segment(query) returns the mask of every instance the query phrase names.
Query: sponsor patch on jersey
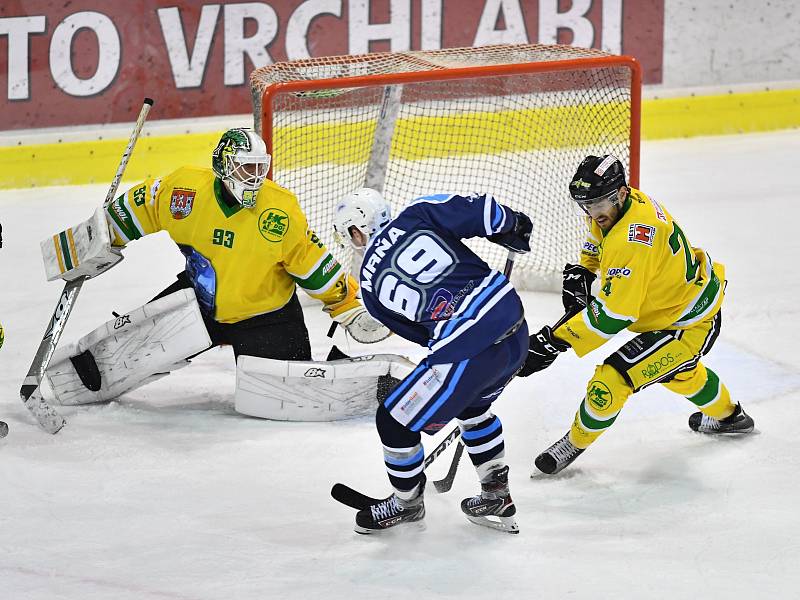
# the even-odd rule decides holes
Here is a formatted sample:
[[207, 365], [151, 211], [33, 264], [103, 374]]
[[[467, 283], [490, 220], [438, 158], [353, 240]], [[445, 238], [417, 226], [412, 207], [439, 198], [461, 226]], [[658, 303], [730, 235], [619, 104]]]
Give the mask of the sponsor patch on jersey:
[[410, 396], [398, 407], [400, 412], [406, 415], [413, 416], [416, 412], [417, 407], [425, 398], [415, 391], [410, 394]]
[[428, 389], [437, 389], [440, 383], [440, 373], [437, 369], [432, 367], [427, 375], [423, 378], [421, 382], [424, 387]]
[[657, 218], [663, 222], [667, 223], [667, 219], [665, 215], [658, 202], [652, 198], [649, 198], [652, 204], [656, 213]]
[[157, 195], [160, 188], [161, 183], [161, 179], [155, 179], [151, 186], [150, 191], [151, 200], [150, 204], [152, 204]]
[[453, 311], [453, 294], [448, 290], [444, 288], [439, 288], [433, 295], [433, 297], [426, 310], [430, 311], [432, 320], [439, 320], [449, 317]]
[[618, 277], [626, 277], [626, 278], [630, 276], [632, 272], [630, 268], [626, 267], [620, 268], [609, 268], [607, 272], [607, 278]]
[[261, 234], [267, 241], [274, 242], [280, 242], [288, 231], [289, 227], [289, 217], [287, 213], [280, 209], [276, 208], [268, 208], [263, 211], [259, 217], [259, 230]]
[[193, 206], [193, 202], [197, 191], [177, 188], [173, 189], [170, 204], [170, 211], [174, 219], [179, 220], [186, 218], [191, 213]]
[[[657, 356], [641, 368], [642, 377], [646, 379], [651, 379], [656, 377], [665, 371], [672, 369], [675, 362], [676, 362], [676, 357], [671, 353], [669, 352], [661, 356]], [[681, 352], [677, 355], [680, 356]]]
[[655, 227], [643, 224], [633, 223], [629, 226], [628, 241], [645, 244], [645, 245], [652, 246], [656, 231]]
[[590, 242], [586, 241], [583, 245], [583, 250], [588, 253], [597, 254], [599, 249], [597, 245], [593, 244]]

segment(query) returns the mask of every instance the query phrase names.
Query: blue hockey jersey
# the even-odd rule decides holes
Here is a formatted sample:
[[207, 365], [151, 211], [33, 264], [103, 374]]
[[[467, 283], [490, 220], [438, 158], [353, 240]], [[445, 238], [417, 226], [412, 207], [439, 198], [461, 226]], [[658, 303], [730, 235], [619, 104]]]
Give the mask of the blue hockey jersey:
[[514, 224], [513, 212], [496, 201], [491, 194], [441, 194], [420, 197], [405, 207], [399, 215], [371, 239], [365, 253], [360, 275], [363, 304], [370, 314], [400, 336], [430, 348], [428, 363], [435, 364], [458, 362], [479, 354], [521, 323], [523, 319], [522, 303], [512, 285], [502, 273], [492, 269], [460, 240], [465, 238], [489, 236], [510, 231]]

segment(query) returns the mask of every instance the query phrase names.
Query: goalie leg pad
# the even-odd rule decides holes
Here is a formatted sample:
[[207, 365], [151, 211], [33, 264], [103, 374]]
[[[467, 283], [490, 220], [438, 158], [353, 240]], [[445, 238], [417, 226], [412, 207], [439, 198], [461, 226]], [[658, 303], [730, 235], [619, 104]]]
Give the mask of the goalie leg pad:
[[416, 365], [404, 357], [386, 354], [357, 357], [323, 362], [274, 360], [244, 355], [238, 356], [235, 398], [235, 410], [241, 414], [268, 419], [288, 421], [330, 421], [374, 414], [380, 395], [386, 393], [378, 386], [391, 378], [398, 380], [412, 372]]
[[184, 289], [154, 301], [106, 323], [77, 342], [57, 350], [44, 376], [56, 400], [63, 405], [77, 405], [111, 400], [126, 392], [141, 386], [189, 364], [188, 358], [210, 347], [211, 341], [203, 321], [193, 290]]

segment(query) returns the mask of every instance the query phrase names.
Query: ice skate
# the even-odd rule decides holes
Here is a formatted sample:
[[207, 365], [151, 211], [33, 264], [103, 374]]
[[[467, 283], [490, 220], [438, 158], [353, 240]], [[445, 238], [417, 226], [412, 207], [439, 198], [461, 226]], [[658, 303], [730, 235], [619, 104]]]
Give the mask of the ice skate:
[[379, 533], [399, 525], [413, 525], [419, 529], [423, 529], [425, 512], [424, 498], [425, 477], [423, 473], [417, 496], [410, 500], [403, 500], [394, 494], [359, 511], [356, 516], [355, 532], [361, 534]]
[[510, 495], [508, 483], [508, 474], [509, 468], [506, 466], [501, 469], [491, 472], [488, 479], [481, 483], [481, 494], [462, 500], [461, 509], [472, 523], [504, 531], [515, 534], [519, 532], [519, 528], [514, 516], [516, 512], [516, 508]]
[[699, 412], [692, 414], [689, 419], [689, 426], [693, 431], [710, 434], [743, 434], [752, 432], [754, 428], [754, 422], [752, 418], [744, 412], [740, 404], [738, 402], [735, 409], [731, 415], [723, 419], [719, 420]]
[[535, 460], [535, 465], [541, 472], [551, 475], [559, 472], [571, 464], [584, 450], [573, 445], [569, 439], [569, 432], [559, 440], [538, 456]]

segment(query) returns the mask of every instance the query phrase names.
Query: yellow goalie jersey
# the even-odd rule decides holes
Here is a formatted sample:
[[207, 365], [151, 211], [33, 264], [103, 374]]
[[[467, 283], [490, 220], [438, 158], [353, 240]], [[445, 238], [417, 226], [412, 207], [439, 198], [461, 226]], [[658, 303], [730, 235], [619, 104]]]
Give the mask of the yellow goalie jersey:
[[254, 208], [230, 207], [223, 199], [221, 182], [210, 169], [186, 166], [163, 178], [146, 180], [115, 199], [106, 209], [106, 216], [115, 235], [112, 245], [123, 246], [148, 234], [163, 230], [168, 232], [186, 258], [186, 270], [193, 282], [200, 306], [217, 321], [231, 323], [282, 308], [291, 298], [297, 284], [326, 305], [326, 309], [334, 316], [358, 305], [356, 297], [357, 285], [311, 230], [295, 196], [287, 190], [268, 180], [263, 183]]
[[554, 332], [557, 337], [568, 342], [579, 356], [587, 354], [625, 328], [638, 333], [666, 329], [684, 329], [714, 315], [720, 308], [723, 299], [725, 275], [723, 265], [713, 262], [702, 249], [692, 247], [681, 229], [664, 208], [639, 190], [632, 188], [620, 218], [607, 233], [593, 221], [581, 254], [581, 264], [600, 277], [600, 291], [584, 310], [571, 318]]

